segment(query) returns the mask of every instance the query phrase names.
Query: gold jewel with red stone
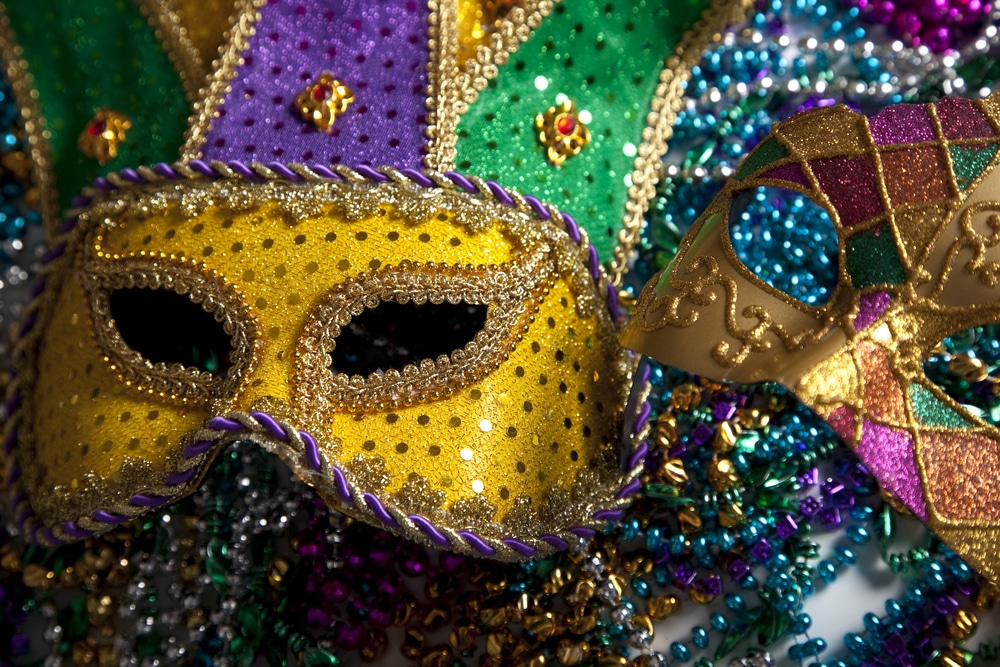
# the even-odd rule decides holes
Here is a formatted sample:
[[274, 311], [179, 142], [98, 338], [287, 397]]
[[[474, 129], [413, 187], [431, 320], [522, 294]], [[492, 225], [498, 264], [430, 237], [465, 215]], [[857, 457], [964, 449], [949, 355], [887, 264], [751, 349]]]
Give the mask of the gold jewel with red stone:
[[106, 164], [116, 157], [120, 144], [126, 140], [127, 131], [131, 128], [131, 122], [128, 117], [121, 113], [110, 109], [98, 109], [80, 134], [77, 143], [78, 149], [85, 155], [96, 160], [102, 165]]
[[569, 157], [577, 155], [591, 140], [590, 132], [578, 114], [575, 104], [570, 100], [565, 100], [560, 104], [550, 108], [545, 112], [536, 116], [535, 121], [539, 142], [545, 147], [548, 160], [554, 165], [559, 166]]
[[324, 72], [312, 83], [303, 90], [296, 99], [296, 105], [303, 119], [312, 122], [321, 132], [330, 132], [337, 117], [345, 112], [355, 98], [350, 88], [333, 77], [332, 73]]

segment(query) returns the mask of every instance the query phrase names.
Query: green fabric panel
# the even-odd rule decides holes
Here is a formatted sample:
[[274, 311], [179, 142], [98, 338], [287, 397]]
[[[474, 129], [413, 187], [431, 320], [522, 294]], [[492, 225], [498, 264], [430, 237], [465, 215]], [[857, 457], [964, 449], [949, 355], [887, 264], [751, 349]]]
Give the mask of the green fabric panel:
[[747, 159], [739, 170], [736, 179], [741, 180], [776, 161], [785, 157], [789, 154], [787, 149], [774, 138], [768, 138], [755, 149]]
[[[568, 212], [586, 229], [603, 262], [611, 260], [621, 225], [634, 158], [663, 64], [709, 2], [704, 0], [565, 0], [552, 13], [510, 59], [459, 122], [456, 164], [458, 171], [472, 173], [535, 196]], [[556, 105], [560, 93], [574, 101], [579, 111], [590, 111], [591, 144], [557, 168], [548, 162], [534, 126], [535, 116]], [[544, 77], [544, 91], [535, 83]]]
[[[6, 10], [39, 94], [39, 104], [51, 135], [50, 142], [60, 206], [65, 209], [73, 196], [97, 176], [119, 169], [177, 159], [190, 111], [180, 79], [148, 23], [131, 0], [62, 0], [58, 3], [38, 3], [16, 0], [6, 3]], [[115, 159], [103, 167], [77, 150], [77, 137], [101, 106], [126, 114], [133, 124]]]
[[997, 152], [998, 145], [994, 145], [965, 147], [961, 146], [949, 146], [956, 181], [960, 189], [964, 191], [986, 168]]
[[938, 426], [952, 428], [969, 428], [974, 426], [960, 415], [942, 402], [928, 389], [921, 385], [915, 383], [910, 385], [909, 392], [915, 415], [919, 423], [932, 426]]

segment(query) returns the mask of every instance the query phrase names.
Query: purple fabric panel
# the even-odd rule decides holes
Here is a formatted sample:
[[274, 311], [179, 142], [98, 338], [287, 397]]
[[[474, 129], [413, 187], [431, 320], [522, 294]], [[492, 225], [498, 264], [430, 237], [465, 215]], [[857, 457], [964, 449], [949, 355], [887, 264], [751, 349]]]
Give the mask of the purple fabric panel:
[[[202, 148], [204, 159], [295, 162], [333, 164], [409, 167], [420, 167], [425, 138], [428, 48], [426, 3], [409, 0], [271, 0], [263, 9], [244, 59]], [[293, 104], [301, 91], [325, 70], [352, 89], [355, 99], [344, 114], [337, 118], [330, 134], [319, 132], [299, 115]]]

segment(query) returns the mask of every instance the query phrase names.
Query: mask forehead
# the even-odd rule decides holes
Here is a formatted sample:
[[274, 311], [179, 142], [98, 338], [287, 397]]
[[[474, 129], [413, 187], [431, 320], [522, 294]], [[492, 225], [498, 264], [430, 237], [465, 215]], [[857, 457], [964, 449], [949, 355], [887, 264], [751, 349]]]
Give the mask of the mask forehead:
[[[1000, 553], [993, 547], [1000, 532], [1000, 492], [993, 473], [1000, 462], [1000, 432], [949, 397], [924, 376], [922, 361], [943, 338], [970, 327], [1000, 320], [997, 214], [1000, 183], [995, 164], [1000, 142], [996, 95], [982, 101], [947, 99], [935, 104], [891, 106], [870, 119], [841, 107], [811, 111], [774, 126], [771, 135], [750, 156], [692, 232], [700, 236], [711, 220], [728, 216], [735, 192], [758, 186], [786, 187], [807, 195], [827, 211], [838, 235], [840, 274], [836, 295], [820, 312], [826, 329], [796, 350], [769, 327], [770, 341], [788, 352], [783, 366], [769, 366], [768, 348], [752, 349], [734, 365], [710, 354], [712, 342], [693, 345], [694, 363], [661, 353], [682, 338], [684, 322], [663, 317], [664, 305], [689, 302], [703, 308], [718, 308], [722, 297], [696, 300], [685, 295], [677, 267], [684, 265], [683, 250], [698, 243], [691, 236], [672, 266], [647, 286], [637, 312], [623, 339], [632, 347], [716, 378], [751, 376], [754, 370], [765, 369], [764, 378], [782, 382], [825, 419], [860, 456], [882, 485], [984, 574], [995, 581], [1000, 577]], [[715, 252], [704, 253], [717, 261], [731, 249], [724, 226], [716, 225]], [[761, 281], [750, 287], [750, 303], [783, 296]], [[749, 308], [737, 312], [744, 322], [766, 322], [766, 315]], [[734, 281], [743, 268], [740, 263], [726, 270]], [[702, 315], [689, 306], [694, 319]]]
[[[128, 190], [93, 206], [81, 217], [76, 250], [48, 311], [49, 323], [37, 344], [37, 377], [30, 377], [32, 411], [19, 421], [20, 456], [30, 503], [47, 526], [72, 537], [130, 512], [114, 508], [144, 502], [161, 504], [190, 490], [220, 442], [251, 438], [276, 452], [333, 504], [421, 540], [472, 552], [522, 558], [565, 543], [569, 528], [585, 529], [603, 503], [608, 511], [635, 471], [622, 472], [618, 454], [629, 362], [614, 342], [614, 326], [580, 257], [581, 250], [559, 227], [513, 208], [451, 192], [400, 184], [369, 185], [196, 182]], [[339, 374], [329, 366], [340, 336], [355, 317], [381, 304], [444, 301], [485, 306], [485, 325], [464, 347], [448, 356], [362, 377]], [[121, 289], [166, 290], [186, 295], [220, 319], [235, 352], [227, 375], [147, 362], [126, 345], [109, 308], [110, 295]], [[37, 491], [55, 488], [51, 503]], [[422, 326], [418, 319], [399, 326]]]

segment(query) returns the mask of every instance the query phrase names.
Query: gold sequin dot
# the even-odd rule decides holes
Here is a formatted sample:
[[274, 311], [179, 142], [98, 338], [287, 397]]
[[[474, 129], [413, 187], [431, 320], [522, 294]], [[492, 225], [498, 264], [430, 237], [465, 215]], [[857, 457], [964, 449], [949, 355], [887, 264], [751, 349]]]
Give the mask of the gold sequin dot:
[[103, 444], [101, 448], [102, 452], [109, 452], [113, 449], [113, 444], [110, 440], [106, 440]]
[[325, 240], [328, 242], [332, 242], [336, 240], [338, 235], [334, 232], [330, 232], [325, 235]]
[[290, 294], [287, 299], [287, 304], [292, 306], [297, 305], [301, 302], [301, 296], [298, 294]]
[[261, 297], [256, 300], [255, 304], [258, 309], [262, 310], [266, 309], [268, 304], [266, 298]]
[[430, 421], [430, 420], [429, 416], [425, 415], [420, 415], [417, 419], [417, 423], [423, 426], [426, 426]]
[[273, 339], [277, 339], [280, 335], [280, 327], [272, 327], [268, 329], [268, 336]]
[[461, 244], [461, 240], [456, 237], [452, 237], [449, 241], [450, 245], [455, 246], [457, 246]]
[[120, 415], [120, 421], [122, 422], [126, 422], [130, 420], [131, 418], [131, 413], [127, 411]]
[[254, 281], [255, 277], [255, 272], [251, 269], [247, 269], [243, 274], [243, 280], [246, 282], [250, 282]]
[[240, 252], [243, 248], [243, 244], [240, 242], [234, 242], [231, 247], [231, 251], [235, 253]]
[[360, 241], [362, 241], [366, 240], [368, 236], [367, 232], [361, 231], [360, 231], [355, 234], [355, 238]]
[[451, 478], [446, 476], [447, 477], [442, 477], [439, 483], [439, 485], [446, 488], [451, 487], [453, 482]]
[[99, 426], [104, 423], [105, 419], [105, 415], [101, 414], [97, 414], [94, 421], [95, 426]]
[[482, 394], [481, 390], [475, 389], [474, 389], [470, 391], [470, 397], [474, 400], [480, 400], [482, 396]]
[[166, 435], [161, 434], [154, 440], [155, 444], [161, 447], [165, 447], [168, 443], [168, 439]]
[[264, 249], [271, 249], [274, 245], [274, 240], [270, 238], [263, 240], [262, 245]]
[[499, 495], [502, 500], [506, 500], [509, 499], [510, 493], [507, 487], [501, 487], [500, 492], [499, 490]]
[[408, 444], [404, 442], [401, 442], [396, 445], [396, 451], [401, 454], [407, 453], [408, 449]]
[[568, 417], [567, 416], [564, 420], [564, 425], [566, 429], [571, 429], [572, 427], [572, 420]]
[[506, 432], [507, 436], [513, 438], [517, 436], [517, 429], [513, 426], [509, 426], [506, 430]]
[[274, 272], [275, 277], [282, 278], [286, 276], [287, 270], [286, 265], [282, 264], [275, 267]]
[[539, 344], [536, 342], [532, 342], [531, 344], [531, 348], [532, 352], [537, 353], [539, 352], [541, 348]]
[[128, 446], [130, 450], [134, 450], [139, 448], [140, 444], [139, 438], [134, 437], [130, 439]]
[[349, 270], [351, 265], [349, 260], [343, 259], [338, 262], [337, 266], [338, 270], [343, 271]]
[[202, 223], [198, 223], [194, 225], [192, 229], [193, 233], [197, 234], [203, 231], [204, 230], [204, 226]]
[[461, 424], [461, 420], [458, 416], [454, 416], [449, 419], [448, 425], [452, 427], [459, 427]]
[[547, 376], [545, 374], [541, 374], [538, 381], [540, 385], [544, 385], [543, 386], [547, 384], [548, 380]]
[[440, 447], [436, 445], [431, 445], [428, 449], [428, 454], [431, 456], [438, 456], [440, 453]]
[[516, 469], [518, 473], [522, 473], [522, 474], [526, 472], [526, 466], [523, 462], [519, 461], [516, 464]]
[[421, 233], [418, 237], [418, 239], [422, 242], [429, 242], [430, 240], [430, 235], [426, 233]]
[[399, 419], [398, 415], [394, 413], [391, 413], [387, 415], [385, 419], [387, 423], [392, 424], [396, 423]]
[[529, 401], [525, 401], [523, 405], [523, 408], [525, 412], [530, 412], [533, 410], [533, 406], [531, 402]]
[[295, 244], [300, 245], [304, 244], [306, 241], [306, 236], [302, 234], [298, 234], [294, 239]]
[[551, 317], [547, 318], [547, 323], [550, 328], [555, 328], [556, 324], [555, 319]]
[[153, 410], [148, 413], [147, 418], [147, 419], [151, 420], [155, 420], [159, 417], [159, 413], [158, 410]]
[[371, 451], [375, 449], [375, 442], [372, 440], [366, 440], [363, 444], [363, 448], [366, 450]]
[[399, 236], [398, 232], [394, 231], [390, 231], [386, 236], [387, 240], [394, 241], [398, 240]]
[[[306, 266], [306, 273], [311, 274], [317, 272], [319, 268], [319, 264], [315, 261], [310, 261]], [[343, 260], [341, 261], [345, 262], [348, 260]], [[349, 267], [349, 261], [348, 264]]]
[[147, 235], [143, 237], [142, 244], [146, 245], [150, 243], [152, 239], [152, 235]]
[[579, 455], [577, 451], [573, 450], [572, 452], [571, 450], [570, 456], [571, 460], [576, 461], [579, 459]]
[[582, 392], [578, 392], [577, 396], [578, 402], [583, 403], [587, 402], [586, 401], [586, 395]]
[[519, 377], [524, 377], [525, 373], [525, 369], [521, 366], [517, 366], [515, 369], [515, 374]]
[[81, 447], [81, 457], [85, 457], [88, 455], [89, 451], [89, 445], [85, 444]]
[[380, 260], [376, 259], [372, 259], [369, 263], [369, 265], [370, 269], [374, 270], [378, 270], [380, 268], [381, 264]]

